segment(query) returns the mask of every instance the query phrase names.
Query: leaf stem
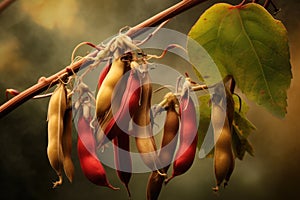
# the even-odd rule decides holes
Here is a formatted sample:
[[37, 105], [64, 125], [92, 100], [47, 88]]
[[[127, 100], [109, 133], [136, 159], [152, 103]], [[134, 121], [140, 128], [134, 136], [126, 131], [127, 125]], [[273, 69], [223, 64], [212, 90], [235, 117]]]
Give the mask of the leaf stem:
[[[4, 117], [13, 110], [28, 100], [39, 94], [49, 88], [55, 85], [60, 77], [65, 74], [69, 76], [73, 75], [73, 72], [77, 72], [82, 69], [86, 68], [93, 61], [88, 61], [85, 57], [76, 62], [71, 64], [55, 74], [47, 78], [43, 77], [39, 79], [38, 83], [25, 90], [0, 106], [0, 118]], [[141, 34], [141, 29], [148, 27], [155, 26], [160, 24], [165, 21], [197, 5], [208, 0], [182, 0], [182, 1], [174, 5], [159, 13], [137, 25], [129, 30], [127, 34], [132, 37], [135, 37]], [[88, 55], [88, 57], [95, 57], [97, 52], [95, 51]]]
[[246, 2], [246, 0], [244, 0], [238, 5], [236, 6], [239, 7], [243, 6]]

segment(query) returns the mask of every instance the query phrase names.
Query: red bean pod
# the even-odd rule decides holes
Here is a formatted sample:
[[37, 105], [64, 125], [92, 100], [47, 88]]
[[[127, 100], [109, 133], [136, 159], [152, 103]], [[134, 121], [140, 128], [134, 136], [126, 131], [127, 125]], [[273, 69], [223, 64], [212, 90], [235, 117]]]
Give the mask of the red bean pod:
[[189, 96], [187, 91], [182, 97], [180, 103], [180, 114], [181, 118], [180, 137], [179, 147], [175, 157], [175, 160], [173, 164], [173, 169], [172, 176], [166, 180], [166, 184], [167, 183], [176, 176], [183, 174], [192, 166], [194, 159], [197, 147], [198, 136], [197, 131], [198, 128], [197, 125], [196, 111], [193, 100]]
[[80, 163], [81, 168], [84, 174], [88, 179], [88, 180], [97, 185], [101, 186], [105, 186], [110, 188], [114, 190], [118, 190], [120, 188], [115, 188], [109, 183], [107, 179], [105, 170], [103, 166], [97, 156], [96, 151], [96, 142], [94, 137], [93, 132], [90, 126], [91, 118], [87, 119], [83, 117], [79, 117], [78, 122], [78, 141], [77, 145], [78, 155]]
[[[132, 175], [131, 170], [132, 172], [132, 162], [130, 152], [130, 140], [129, 135], [118, 128], [120, 130], [116, 130], [114, 131], [118, 131], [118, 135], [113, 140], [114, 147], [115, 165], [117, 172], [117, 174], [119, 178], [125, 186], [127, 190], [130, 199], [131, 195], [128, 184], [129, 184]], [[116, 127], [118, 126], [113, 126]]]

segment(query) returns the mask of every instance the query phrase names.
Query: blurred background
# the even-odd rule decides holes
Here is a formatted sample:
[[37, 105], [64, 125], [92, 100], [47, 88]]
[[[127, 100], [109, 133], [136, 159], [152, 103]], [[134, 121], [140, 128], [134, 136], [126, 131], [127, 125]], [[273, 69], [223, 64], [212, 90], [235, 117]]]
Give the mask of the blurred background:
[[[117, 0], [102, 0], [98, 1], [90, 0], [51, 0], [18, 0], [0, 14], [0, 103], [5, 102], [5, 89], [14, 88], [21, 91], [36, 83], [41, 76], [48, 76], [58, 71], [69, 64], [72, 51], [77, 44], [83, 41], [89, 41], [97, 44], [116, 33], [124, 26], [133, 26], [172, 5], [178, 2], [173, 0], [133, 0], [129, 1]], [[300, 2], [295, 0], [285, 1], [275, 0], [276, 5], [282, 10], [275, 18], [282, 20], [288, 31], [293, 75], [293, 79], [288, 94], [288, 113], [284, 119], [278, 119], [269, 114], [266, 110], [249, 101], [250, 109], [248, 117], [258, 129], [249, 137], [255, 149], [255, 157], [246, 155], [243, 161], [237, 160], [235, 169], [228, 187], [217, 195], [212, 192], [211, 187], [215, 185], [212, 159], [201, 160], [196, 158], [192, 168], [184, 175], [178, 177], [169, 183], [161, 192], [160, 199], [192, 199], [291, 199], [299, 196], [300, 176], [299, 168], [300, 162], [300, 125], [299, 120], [300, 106], [299, 102], [300, 92], [300, 36]], [[112, 169], [106, 167], [111, 184], [121, 186], [121, 191], [115, 191], [94, 185], [87, 180], [81, 172], [77, 156], [75, 139], [73, 155], [76, 171], [72, 185], [66, 180], [62, 186], [56, 189], [51, 188], [56, 176], [47, 159], [46, 149], [47, 145], [47, 129], [46, 116], [48, 99], [28, 101], [0, 120], [0, 187], [1, 199], [84, 199], [127, 199], [126, 191], [122, 186]], [[186, 34], [205, 9], [217, 2], [225, 2], [236, 4], [241, 1], [220, 1], [210, 0], [175, 17], [166, 27]], [[145, 199], [145, 195], [148, 173], [134, 174], [130, 183], [133, 199]], [[81, 52], [86, 53], [84, 47]]]

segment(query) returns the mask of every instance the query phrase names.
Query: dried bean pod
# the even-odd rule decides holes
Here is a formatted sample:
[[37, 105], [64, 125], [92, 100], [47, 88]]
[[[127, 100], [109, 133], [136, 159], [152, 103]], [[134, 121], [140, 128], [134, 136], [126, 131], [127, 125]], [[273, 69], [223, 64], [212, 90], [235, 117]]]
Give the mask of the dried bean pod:
[[218, 191], [221, 184], [225, 179], [224, 188], [227, 184], [234, 169], [235, 161], [234, 154], [232, 148], [232, 126], [234, 110], [234, 102], [231, 92], [225, 88], [226, 94], [226, 106], [222, 106], [222, 97], [218, 94], [214, 94], [212, 101], [212, 114], [211, 121], [213, 126], [214, 132], [215, 145], [214, 156], [214, 169], [216, 181], [216, 187], [213, 188], [214, 191]]
[[99, 122], [100, 123], [101, 123], [105, 116], [105, 115], [110, 108], [111, 104], [111, 101], [113, 93], [115, 86], [120, 79], [121, 79], [123, 75], [129, 67], [128, 61], [124, 61], [124, 57], [121, 57], [115, 60], [114, 60], [112, 64], [101, 85], [97, 94], [96, 101], [96, 115]]
[[64, 158], [63, 161], [63, 165], [65, 173], [70, 182], [74, 181], [73, 180], [74, 172], [74, 165], [71, 157], [72, 151], [72, 117], [73, 119], [72, 112], [72, 102], [70, 92], [70, 90], [68, 90], [67, 108], [64, 115], [64, 127], [62, 137], [62, 149]]
[[133, 117], [133, 133], [135, 136], [136, 145], [142, 159], [146, 166], [152, 170], [152, 171], [157, 170], [157, 166], [161, 166], [159, 164], [155, 141], [152, 133], [152, 129], [150, 119], [151, 100], [152, 92], [152, 88], [149, 74], [146, 70], [146, 72], [142, 73], [140, 77], [141, 77], [142, 87], [142, 92], [140, 101], [141, 103]]
[[55, 171], [60, 180], [53, 183], [53, 188], [54, 188], [62, 184], [63, 179], [62, 178], [63, 158], [62, 145], [63, 123], [64, 115], [66, 110], [67, 104], [66, 100], [67, 96], [65, 87], [63, 83], [59, 83], [57, 87], [53, 93], [49, 101], [48, 112], [48, 140], [47, 153], [49, 161], [52, 167]]

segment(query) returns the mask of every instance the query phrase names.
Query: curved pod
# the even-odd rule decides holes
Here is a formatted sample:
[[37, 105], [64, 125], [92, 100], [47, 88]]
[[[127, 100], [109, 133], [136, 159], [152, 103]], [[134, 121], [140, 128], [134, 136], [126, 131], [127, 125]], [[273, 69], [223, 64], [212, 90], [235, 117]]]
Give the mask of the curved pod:
[[85, 118], [81, 116], [78, 121], [78, 136], [77, 147], [80, 164], [82, 170], [87, 179], [93, 183], [100, 186], [105, 186], [114, 190], [120, 189], [114, 187], [109, 183], [107, 179], [105, 170], [103, 166], [97, 156], [96, 151], [96, 142], [94, 137], [93, 132], [90, 126], [91, 118], [85, 119]]
[[173, 169], [172, 176], [166, 180], [166, 184], [167, 183], [176, 176], [184, 174], [192, 165], [193, 163], [197, 147], [198, 136], [197, 131], [198, 130], [195, 106], [193, 100], [188, 95], [187, 91], [182, 97], [180, 103], [180, 112], [181, 120], [179, 146], [178, 150], [176, 154], [174, 163], [173, 164]]
[[119, 131], [117, 137], [113, 139], [114, 147], [115, 164], [118, 176], [121, 181], [125, 186], [128, 193], [130, 199], [131, 195], [128, 184], [129, 184], [132, 174], [131, 172], [132, 168], [132, 162], [130, 152], [130, 139], [128, 134], [119, 129], [120, 130], [116, 130]]
[[152, 134], [152, 129], [150, 119], [151, 100], [152, 94], [152, 88], [149, 73], [145, 72], [140, 74], [142, 85], [140, 104], [136, 112], [133, 117], [133, 133], [136, 137], [135, 136], [136, 145], [142, 159], [146, 166], [152, 170], [152, 171], [157, 170], [158, 156], [156, 150], [156, 146], [155, 141]]
[[72, 117], [73, 119], [72, 110], [72, 102], [71, 97], [69, 89], [68, 91], [67, 108], [64, 115], [64, 126], [62, 138], [62, 148], [64, 159], [63, 158], [63, 163], [64, 171], [69, 181], [71, 182], [73, 181], [74, 171], [74, 165], [71, 157], [72, 151]]
[[63, 83], [59, 83], [57, 87], [53, 93], [49, 101], [48, 110], [48, 140], [47, 153], [49, 161], [52, 167], [55, 171], [60, 180], [53, 183], [53, 188], [54, 188], [62, 184], [63, 179], [62, 176], [63, 159], [62, 144], [62, 137], [64, 124], [63, 123], [64, 116], [67, 106], [67, 96], [65, 86]]
[[[234, 110], [234, 102], [231, 94], [226, 88], [226, 108], [220, 104], [220, 102], [212, 100], [212, 114], [211, 121], [213, 126], [214, 132], [215, 145], [214, 156], [214, 169], [216, 181], [216, 187], [213, 188], [214, 191], [218, 191], [220, 186], [224, 181], [224, 188], [227, 184], [234, 169], [235, 161], [234, 154], [232, 148], [232, 125]], [[222, 119], [222, 116], [225, 117], [225, 119]], [[220, 98], [215, 98], [218, 99]]]
[[97, 94], [96, 101], [96, 115], [98, 119], [99, 122], [101, 123], [104, 118], [106, 113], [110, 109], [112, 96], [115, 86], [117, 83], [122, 77], [129, 65], [127, 61], [123, 61], [122, 57], [118, 58], [119, 59], [114, 60], [101, 85]]
[[133, 69], [129, 72], [129, 77], [127, 73], [116, 86], [116, 90], [119, 91], [119, 87], [126, 85], [126, 87], [120, 103], [118, 101], [118, 99], [113, 99], [112, 102], [113, 105], [119, 105], [118, 108], [112, 108], [112, 117], [107, 124], [103, 127], [105, 136], [98, 137], [99, 144], [98, 148], [105, 144], [110, 140], [111, 140], [117, 136], [118, 131], [111, 131], [114, 126], [119, 126], [122, 131], [128, 132], [129, 123], [132, 117], [139, 107], [139, 103], [141, 91], [141, 85], [137, 70]]

